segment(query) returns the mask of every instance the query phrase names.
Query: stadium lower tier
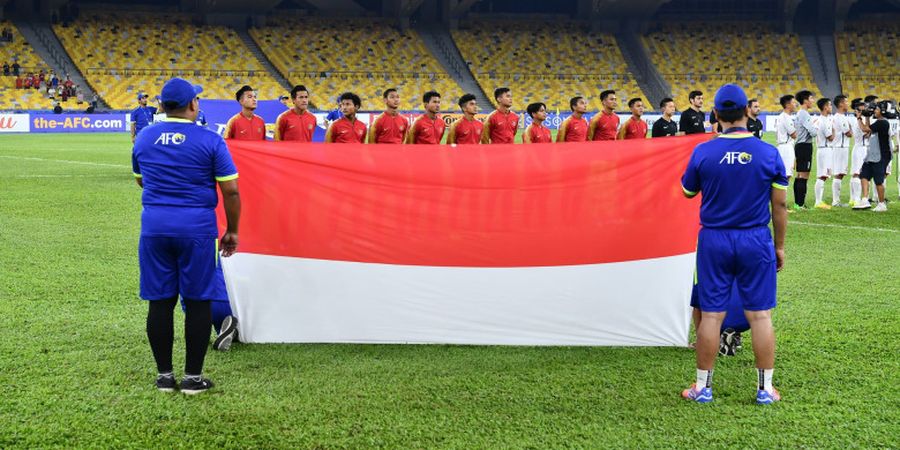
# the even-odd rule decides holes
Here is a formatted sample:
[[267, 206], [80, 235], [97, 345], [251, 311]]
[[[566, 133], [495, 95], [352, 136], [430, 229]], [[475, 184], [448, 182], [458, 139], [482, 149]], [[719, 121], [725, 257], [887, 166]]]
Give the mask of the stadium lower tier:
[[179, 76], [203, 87], [204, 91], [200, 98], [233, 99], [236, 91], [243, 85], [249, 85], [257, 91], [260, 99], [274, 100], [286, 93], [285, 89], [273, 79], [267, 76], [259, 76], [255, 72], [251, 75], [246, 73], [224, 72], [216, 74], [193, 75], [189, 73], [181, 73], [131, 74], [125, 72], [116, 74], [94, 74], [90, 75], [92, 86], [98, 93], [114, 109], [133, 109], [136, 105], [136, 96], [138, 92], [148, 93], [151, 97], [158, 95], [164, 83], [174, 76]]
[[344, 92], [352, 92], [360, 96], [363, 110], [378, 110], [384, 107], [383, 92], [389, 88], [396, 88], [401, 98], [400, 110], [423, 110], [423, 93], [433, 90], [442, 95], [442, 110], [454, 110], [459, 97], [464, 94], [454, 80], [445, 75], [432, 78], [424, 74], [419, 77], [399, 74], [368, 74], [360, 73], [327, 75], [308, 73], [305, 74], [292, 74], [290, 78], [291, 83], [302, 84], [309, 90], [311, 102], [319, 109], [328, 110], [335, 108], [337, 97]]

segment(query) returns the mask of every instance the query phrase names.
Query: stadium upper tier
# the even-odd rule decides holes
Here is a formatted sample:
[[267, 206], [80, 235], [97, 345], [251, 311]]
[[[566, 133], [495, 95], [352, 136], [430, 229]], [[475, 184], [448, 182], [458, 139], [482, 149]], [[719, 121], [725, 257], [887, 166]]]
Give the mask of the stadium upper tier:
[[900, 100], [900, 25], [889, 23], [881, 23], [874, 27], [872, 21], [847, 23], [844, 32], [835, 35], [835, 45], [843, 92], [852, 98], [873, 95], [894, 100]]
[[550, 110], [569, 111], [569, 99], [577, 95], [587, 98], [589, 111], [601, 109], [600, 94], [604, 89], [616, 89], [620, 109], [625, 111], [628, 98], [643, 97], [646, 109], [653, 109], [631, 75], [613, 35], [586, 31], [582, 26], [573, 22], [484, 20], [460, 24], [460, 29], [452, 31], [454, 40], [483, 90], [491, 97], [495, 88], [506, 86], [513, 90], [514, 108], [523, 109], [531, 102], [544, 102]]
[[436, 89], [442, 96], [444, 110], [456, 109], [454, 106], [462, 91], [431, 54], [415, 31], [401, 32], [384, 20], [371, 18], [330, 20], [321, 18], [269, 18], [266, 28], [251, 28], [250, 34], [279, 71], [292, 83], [303, 84], [309, 89], [312, 102], [320, 109], [329, 109], [334, 107], [336, 97], [346, 91], [356, 92], [361, 98], [363, 110], [377, 110], [383, 108], [383, 91], [388, 88], [397, 88], [401, 97], [401, 110], [422, 110], [422, 93]]
[[[0, 41], [0, 67], [5, 63], [12, 65], [16, 61], [21, 67], [20, 72], [24, 76], [31, 72], [37, 73], [41, 70], [48, 71], [48, 66], [34, 51], [31, 45], [25, 40], [13, 23], [6, 21], [0, 21], [0, 30], [8, 29], [12, 32], [13, 38], [12, 42]], [[46, 96], [46, 90], [26, 89], [15, 89], [15, 77], [0, 75], [0, 110], [35, 109], [48, 109], [52, 107], [52, 101]]]
[[152, 95], [157, 95], [165, 81], [174, 76], [181, 76], [204, 87], [203, 97], [227, 99], [234, 98], [234, 93], [241, 85], [248, 84], [257, 90], [261, 99], [277, 99], [285, 91], [268, 73], [256, 59], [234, 31], [226, 27], [193, 25], [186, 15], [157, 13], [141, 13], [139, 22], [131, 14], [99, 12], [84, 12], [81, 18], [67, 26], [55, 25], [53, 29], [87, 80], [98, 93], [113, 109], [129, 109], [136, 106], [136, 94], [142, 91]]
[[779, 99], [782, 95], [795, 93], [806, 88], [818, 95], [818, 90], [797, 35], [775, 32], [769, 24], [743, 23], [688, 24], [683, 23], [658, 25], [642, 38], [654, 65], [671, 86], [673, 97], [679, 110], [687, 109], [689, 92], [696, 89], [704, 92], [706, 100], [704, 109], [709, 110], [715, 90], [724, 83], [731, 82], [743, 86], [749, 96], [758, 98], [762, 109], [768, 111], [780, 111]]

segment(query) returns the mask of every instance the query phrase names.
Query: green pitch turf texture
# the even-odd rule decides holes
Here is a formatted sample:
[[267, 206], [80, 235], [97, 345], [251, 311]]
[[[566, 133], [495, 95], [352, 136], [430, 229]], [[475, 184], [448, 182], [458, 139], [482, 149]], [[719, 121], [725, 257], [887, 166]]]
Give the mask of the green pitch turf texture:
[[[786, 269], [779, 275], [779, 305], [774, 314], [778, 343], [775, 381], [785, 401], [767, 408], [754, 405], [756, 377], [749, 338], [739, 356], [719, 359], [714, 378], [715, 401], [708, 405], [689, 404], [678, 395], [694, 378], [694, 352], [685, 348], [554, 348], [394, 345], [235, 345], [230, 353], [208, 353], [206, 372], [218, 385], [211, 392], [195, 397], [157, 392], [152, 385], [156, 373], [144, 330], [146, 304], [138, 299], [137, 245], [141, 194], [130, 173], [130, 142], [125, 134], [84, 134], [80, 135], [3, 135], [0, 143], [0, 448], [489, 448], [900, 448], [900, 212], [896, 176], [889, 182], [890, 210], [884, 214], [846, 209], [802, 212], [789, 216]], [[183, 357], [182, 316], [176, 318], [175, 366], [180, 376]], [[844, 202], [850, 189], [844, 180]]]

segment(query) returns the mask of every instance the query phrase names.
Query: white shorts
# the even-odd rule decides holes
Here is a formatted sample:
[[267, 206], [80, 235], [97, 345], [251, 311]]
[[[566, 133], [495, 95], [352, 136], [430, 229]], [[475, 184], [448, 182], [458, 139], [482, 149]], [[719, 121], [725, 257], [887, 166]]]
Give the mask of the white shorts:
[[795, 156], [794, 145], [790, 143], [782, 144], [777, 146], [778, 151], [783, 161], [786, 171], [787, 177], [792, 177], [794, 172]]
[[851, 173], [856, 175], [860, 174], [861, 170], [866, 158], [867, 150], [867, 146], [855, 146], [852, 152]]
[[849, 148], [833, 148], [833, 163], [832, 167], [833, 171], [833, 175], [845, 175], [847, 174], [849, 159]]
[[834, 153], [834, 149], [830, 147], [821, 147], [817, 149], [816, 164], [816, 177], [829, 176], [833, 175]]

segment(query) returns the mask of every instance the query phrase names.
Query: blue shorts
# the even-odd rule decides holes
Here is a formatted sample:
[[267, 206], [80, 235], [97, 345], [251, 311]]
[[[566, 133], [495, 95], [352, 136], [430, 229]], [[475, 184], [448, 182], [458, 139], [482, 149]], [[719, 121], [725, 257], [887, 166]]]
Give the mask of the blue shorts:
[[228, 298], [218, 252], [218, 240], [214, 238], [146, 237], [141, 235], [139, 243], [140, 297], [146, 300], [159, 300], [172, 298], [181, 295], [183, 299], [211, 301], [227, 301]]
[[699, 234], [697, 254], [697, 288], [699, 309], [706, 312], [723, 312], [728, 310], [732, 297], [739, 300], [744, 310], [759, 311], [771, 309], [776, 306], [776, 262], [774, 245], [769, 228], [762, 226], [749, 229], [716, 229], [702, 228]]
[[[748, 331], [750, 327], [745, 315], [743, 305], [738, 295], [736, 286], [732, 286], [725, 317], [721, 326], [722, 331], [729, 328], [739, 332]], [[694, 283], [691, 295], [690, 307], [699, 308], [699, 300], [698, 285]]]

